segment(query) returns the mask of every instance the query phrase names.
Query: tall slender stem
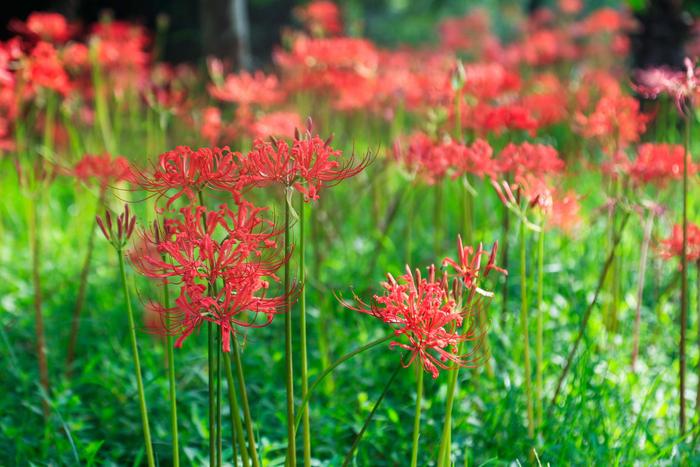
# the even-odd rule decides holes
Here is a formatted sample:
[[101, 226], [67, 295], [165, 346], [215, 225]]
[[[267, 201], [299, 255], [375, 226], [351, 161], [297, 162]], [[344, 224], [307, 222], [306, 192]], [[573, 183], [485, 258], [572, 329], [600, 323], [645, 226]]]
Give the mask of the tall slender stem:
[[[291, 271], [290, 262], [285, 265], [284, 283], [285, 293], [285, 353], [286, 385], [287, 419], [288, 445], [288, 461], [290, 467], [296, 467], [296, 449], [294, 423], [294, 387], [293, 364], [292, 327], [291, 304]], [[291, 188], [287, 188], [285, 199], [285, 220], [284, 247], [285, 257], [289, 259], [291, 252], [291, 241], [290, 237], [291, 221]]]
[[[700, 258], [696, 263], [696, 301], [698, 324], [698, 347], [700, 350]], [[696, 397], [695, 410], [697, 415], [700, 415], [700, 377], [698, 380], [698, 387], [696, 393]], [[698, 374], [700, 374], [700, 360], [698, 363]]]
[[223, 459], [222, 458], [222, 407], [221, 362], [222, 346], [221, 337], [221, 328], [217, 326], [216, 341], [216, 412], [217, 416], [216, 425], [217, 453], [216, 461], [217, 467], [221, 467]]
[[[173, 346], [173, 337], [170, 333], [166, 333], [166, 355], [168, 370], [169, 396], [170, 402], [170, 419], [172, 439], [172, 461], [174, 467], [179, 467], [179, 440], [177, 416], [177, 397], [175, 373], [174, 353]], [[168, 283], [167, 279], [163, 279], [163, 304], [166, 310], [170, 308], [170, 297]], [[163, 255], [163, 262], [168, 260]]]
[[252, 419], [246, 387], [242, 361], [238, 345], [237, 335], [233, 334], [232, 344], [234, 361], [236, 368], [236, 372], [244, 415], [244, 419], [246, 426], [246, 430], [248, 438], [249, 451], [253, 467], [258, 467], [259, 463], [256, 445]]
[[[30, 202], [28, 213], [28, 233], [32, 258], [32, 279], [34, 290], [34, 304], [36, 344], [36, 350], [39, 369], [40, 381], [41, 386], [47, 397], [50, 395], [50, 383], [48, 370], [47, 351], [42, 306], [42, 292], [40, 267], [41, 245], [39, 222], [39, 207], [41, 204], [41, 197], [39, 190], [35, 190], [34, 195]], [[42, 407], [45, 421], [48, 421], [50, 413], [50, 408], [46, 398], [42, 397]]]
[[687, 211], [688, 199], [688, 165], [691, 127], [694, 116], [691, 112], [686, 118], [684, 148], [683, 175], [682, 227], [683, 232], [682, 239], [681, 266], [681, 299], [680, 322], [679, 361], [679, 402], [680, 406], [679, 419], [680, 431], [681, 435], [685, 434], [686, 424], [686, 406], [685, 402], [686, 368], [686, 345], [688, 302], [688, 266], [687, 255], [688, 233], [688, 215]]
[[641, 320], [641, 311], [645, 282], [648, 253], [654, 219], [654, 211], [651, 209], [645, 223], [643, 236], [642, 247], [640, 257], [640, 261], [635, 317], [633, 336], [633, 348], [631, 360], [631, 369], [635, 372], [636, 363], [639, 352], [640, 328]]
[[[231, 367], [231, 359], [228, 352], [224, 352], [224, 363], [227, 381], [228, 393], [229, 398], [231, 422], [233, 431], [232, 444], [233, 448], [237, 443], [241, 454], [242, 467], [248, 467], [250, 464], [248, 452], [245, 444], [243, 428], [241, 421], [238, 403], [233, 375]], [[234, 465], [237, 465], [238, 461], [234, 453]]]
[[[306, 204], [302, 195], [300, 196], [299, 211], [299, 222], [300, 226], [299, 231], [299, 275], [302, 286], [299, 299], [300, 303], [299, 323], [300, 331], [301, 373], [302, 397], [305, 397], [308, 391], [308, 373], [306, 319], [306, 284], [305, 261], [305, 218]], [[303, 420], [303, 428], [304, 466], [310, 467], [311, 463], [311, 439], [309, 413], [309, 405], [308, 403], [302, 408]]]
[[139, 357], [134, 316], [131, 304], [125, 269], [123, 253], [122, 249], [117, 249], [118, 259], [122, 285], [124, 298], [126, 304], [129, 326], [129, 330], [130, 340], [134, 365], [134, 371], [137, 383], [137, 386], [144, 438], [146, 454], [149, 467], [154, 467], [155, 463], [152, 445], [145, 394], [141, 373], [141, 369]]
[[523, 341], [523, 353], [525, 380], [525, 390], [527, 409], [528, 435], [532, 440], [534, 437], [534, 419], [532, 395], [529, 331], [528, 316], [529, 312], [528, 303], [526, 253], [526, 230], [524, 220], [521, 220], [519, 229], [520, 243], [520, 270], [521, 292], [521, 307], [520, 314], [521, 334]]
[[545, 314], [543, 299], [544, 275], [544, 248], [545, 226], [543, 221], [538, 236], [537, 273], [537, 312], [536, 335], [536, 375], [535, 388], [536, 410], [536, 421], [537, 427], [541, 427], [543, 420], [543, 376], [544, 372], [543, 343], [544, 318]]
[[388, 381], [379, 397], [375, 403], [370, 413], [367, 417], [360, 431], [356, 436], [350, 449], [343, 462], [343, 467], [349, 465], [352, 459], [354, 452], [368, 427], [375, 414], [389, 390], [389, 389], [399, 372], [403, 367], [401, 362], [396, 368]]
[[[66, 359], [66, 374], [70, 376], [71, 369], [74, 358], [80, 323], [80, 317], [84, 303], [90, 269], [92, 254], [94, 250], [96, 221], [93, 221], [92, 225], [88, 234], [88, 240], [86, 253], [80, 275], [80, 280], [78, 294], [74, 308], [71, 323], [71, 329], [70, 333]], [[106, 187], [101, 187], [97, 203], [95, 216], [96, 217], [103, 205], [106, 192]]]
[[207, 325], [208, 337], [207, 353], [208, 357], [208, 403], [209, 433], [209, 462], [210, 466], [214, 466], [216, 461], [216, 411], [215, 376], [215, 363], [214, 359], [215, 347], [215, 332], [214, 323], [208, 321]]
[[414, 419], [412, 452], [411, 461], [411, 467], [417, 467], [418, 452], [420, 433], [421, 408], [423, 392], [423, 381], [424, 371], [422, 367], [418, 365], [415, 366], [416, 372], [416, 403]]

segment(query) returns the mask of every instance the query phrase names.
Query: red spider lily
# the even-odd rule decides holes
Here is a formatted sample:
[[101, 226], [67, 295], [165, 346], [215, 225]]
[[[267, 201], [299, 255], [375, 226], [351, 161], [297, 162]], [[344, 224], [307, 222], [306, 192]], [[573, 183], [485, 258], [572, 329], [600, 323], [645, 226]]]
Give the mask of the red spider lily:
[[117, 216], [114, 220], [109, 210], [105, 211], [104, 221], [100, 216], [96, 216], [96, 221], [104, 236], [117, 250], [121, 250], [127, 243], [133, 233], [135, 225], [136, 219], [129, 210], [128, 204], [125, 204], [123, 212]]
[[295, 11], [296, 16], [302, 21], [309, 32], [316, 36], [339, 35], [343, 33], [343, 24], [340, 11], [338, 7], [334, 2], [326, 0], [314, 0], [302, 7], [298, 7]]
[[482, 101], [496, 98], [507, 92], [513, 92], [519, 90], [521, 84], [519, 75], [510, 71], [503, 64], [492, 62], [485, 63], [464, 64], [464, 81], [463, 92], [467, 95]]
[[41, 12], [33, 12], [28, 17], [26, 22], [15, 20], [11, 21], [9, 28], [20, 34], [41, 40], [56, 43], [63, 43], [70, 39], [75, 33], [77, 28], [69, 23], [65, 17], [59, 13]]
[[574, 15], [581, 11], [583, 4], [581, 0], [558, 0], [558, 7], [561, 12], [571, 15]]
[[298, 173], [301, 181], [295, 184], [295, 188], [302, 193], [307, 201], [318, 199], [318, 194], [323, 187], [333, 186], [345, 179], [353, 177], [363, 171], [371, 161], [368, 156], [358, 162], [354, 156], [343, 158], [342, 152], [331, 147], [332, 136], [324, 141], [317, 135], [311, 136], [311, 123], [309, 119], [307, 132], [303, 136], [299, 134], [295, 136], [292, 154], [298, 169]]
[[303, 135], [297, 131], [291, 145], [282, 139], [268, 142], [257, 140], [254, 144], [254, 148], [243, 160], [241, 179], [242, 185], [264, 186], [275, 183], [294, 188], [303, 194], [307, 201], [318, 199], [318, 193], [324, 187], [332, 186], [347, 178], [358, 175], [370, 161], [368, 157], [356, 164], [354, 157], [342, 158], [342, 152], [334, 149], [330, 146], [331, 139], [324, 141], [317, 135], [312, 136], [310, 122], [309, 127]]
[[135, 71], [143, 69], [149, 62], [149, 55], [146, 51], [149, 40], [146, 30], [141, 26], [121, 21], [110, 21], [96, 24], [92, 29], [91, 40], [97, 41], [98, 57], [100, 64], [108, 68], [113, 72], [117, 70], [126, 70]]
[[102, 190], [111, 184], [122, 181], [130, 181], [134, 179], [130, 163], [125, 158], [118, 156], [113, 158], [108, 154], [102, 155], [86, 155], [73, 167], [73, 174], [84, 183], [95, 179]]
[[478, 121], [476, 127], [482, 132], [490, 132], [498, 134], [508, 130], [522, 130], [534, 135], [539, 123], [532, 115], [528, 109], [523, 106], [515, 104], [492, 108], [487, 106], [477, 108], [473, 115]]
[[[639, 146], [637, 158], [629, 168], [629, 173], [633, 180], [642, 183], [654, 183], [658, 185], [663, 186], [672, 180], [678, 180], [683, 178], [683, 164], [685, 155], [685, 151], [683, 145], [657, 144], [647, 143]], [[691, 162], [688, 166], [688, 173], [691, 175], [695, 173], [697, 169], [696, 165]]]
[[556, 192], [552, 200], [552, 205], [551, 210], [546, 220], [549, 227], [558, 229], [563, 232], [569, 234], [581, 225], [582, 220], [580, 214], [580, 206], [578, 200], [578, 196], [572, 191], [564, 193]]
[[425, 133], [417, 132], [408, 137], [406, 150], [403, 150], [401, 141], [397, 141], [394, 146], [394, 157], [401, 162], [409, 172], [417, 175], [430, 185], [435, 184], [445, 176], [450, 168], [454, 157], [451, 153], [459, 147], [456, 143], [447, 143], [441, 146]]
[[[406, 273], [397, 280], [390, 274], [382, 285], [385, 291], [383, 295], [374, 295], [372, 304], [368, 305], [355, 296], [359, 306], [353, 306], [343, 302], [347, 308], [377, 317], [393, 328], [396, 337], [404, 336], [407, 342], [393, 341], [390, 346], [408, 350], [412, 353], [411, 359], [403, 365], [408, 366], [418, 358], [424, 369], [437, 379], [440, 369], [470, 366], [475, 367], [481, 362], [482, 356], [479, 352], [483, 343], [485, 323], [477, 324], [482, 307], [489, 303], [483, 299], [490, 298], [492, 294], [478, 287], [479, 282], [492, 270], [507, 274], [505, 270], [495, 265], [497, 243], [489, 254], [480, 246], [475, 252], [472, 247], [464, 247], [459, 237], [458, 242], [458, 259], [445, 258], [442, 265], [454, 268], [454, 277], [450, 286], [450, 275], [445, 271], [441, 277], [436, 277], [435, 266], [428, 267], [428, 276], [424, 279], [418, 269], [413, 275], [410, 267], [406, 265]], [[474, 347], [467, 353], [461, 352], [461, 342], [474, 341]], [[464, 319], [469, 319], [469, 328], [460, 334]], [[489, 257], [486, 265], [481, 264], [482, 255]]]
[[560, 159], [556, 150], [551, 146], [540, 144], [534, 144], [526, 142], [521, 144], [509, 143], [502, 151], [497, 159], [498, 167], [501, 172], [513, 173], [516, 177], [520, 177], [528, 175], [541, 176], [548, 174], [561, 172], [564, 168], [564, 162]]
[[248, 131], [254, 139], [261, 139], [268, 137], [290, 138], [294, 136], [295, 129], [302, 126], [302, 118], [295, 112], [283, 111], [269, 113], [258, 118], [248, 126]]
[[458, 143], [452, 140], [437, 143], [424, 133], [419, 132], [411, 135], [408, 139], [408, 144], [406, 150], [402, 150], [402, 144], [400, 140], [395, 143], [393, 152], [394, 158], [400, 161], [409, 172], [416, 174], [429, 184], [433, 185], [450, 173], [453, 179], [466, 174], [473, 174], [480, 177], [487, 176], [493, 176], [495, 172], [495, 166], [492, 157], [493, 150], [485, 140], [478, 139], [470, 146]]
[[700, 68], [696, 68], [694, 63], [687, 57], [685, 63], [686, 73], [673, 71], [667, 68], [659, 68], [647, 70], [641, 70], [636, 72], [635, 77], [636, 82], [635, 89], [647, 98], [655, 98], [660, 94], [666, 94], [674, 101], [680, 113], [684, 114], [684, 106], [688, 100], [693, 100], [700, 81]]
[[[166, 196], [168, 200], [166, 206], [169, 207], [184, 194], [191, 202], [203, 188], [221, 189], [230, 191], [235, 195], [235, 189], [239, 174], [238, 169], [238, 161], [241, 157], [240, 153], [231, 152], [228, 147], [220, 148], [200, 148], [196, 150], [183, 146], [178, 147], [159, 156], [158, 162], [152, 174], [140, 174], [139, 183], [144, 189], [156, 193], [161, 197]], [[174, 189], [175, 193], [169, 194]]]
[[631, 143], [637, 142], [645, 130], [649, 117], [640, 112], [639, 103], [635, 98], [622, 96], [604, 96], [598, 102], [593, 112], [588, 117], [578, 113], [576, 118], [581, 128], [581, 134], [586, 137], [600, 139], [606, 149], [615, 151], [626, 147]]
[[[464, 288], [470, 291], [476, 291], [478, 285], [481, 279], [486, 278], [491, 270], [501, 273], [505, 276], [509, 273], [495, 264], [499, 242], [495, 242], [491, 252], [485, 251], [481, 244], [476, 250], [470, 245], [464, 246], [460, 235], [458, 241], [457, 259], [445, 258], [442, 263], [443, 267], [448, 266], [452, 267]], [[485, 266], [483, 266], [481, 260], [483, 256], [488, 256], [488, 260]], [[482, 289], [480, 293], [485, 293]]]
[[475, 51], [478, 53], [482, 51], [488, 43], [496, 40], [491, 32], [490, 18], [487, 11], [481, 9], [475, 9], [466, 16], [459, 18], [448, 18], [442, 21], [439, 25], [439, 30], [441, 45], [444, 48], [454, 51]]
[[168, 317], [168, 332], [179, 335], [175, 345], [181, 347], [185, 339], [205, 321], [216, 323], [221, 329], [223, 351], [230, 352], [230, 332], [237, 332], [237, 327], [260, 327], [269, 324], [276, 313], [284, 307], [286, 296], [267, 297], [268, 279], [277, 280], [275, 273], [289, 258], [280, 258], [274, 237], [280, 233], [260, 215], [266, 210], [241, 200], [235, 211], [223, 205], [217, 210], [209, 211], [203, 206], [183, 208], [180, 212], [183, 218], [169, 221], [164, 228], [155, 225], [152, 231], [144, 234], [144, 244], [129, 255], [139, 272], [149, 277], [164, 279], [181, 289], [174, 307], [167, 309], [162, 307], [157, 310]]
[[[673, 226], [671, 234], [668, 238], [661, 241], [660, 249], [660, 253], [663, 258], [668, 259], [675, 257], [681, 257], [683, 250], [683, 225], [677, 224]], [[700, 226], [689, 222], [687, 226], [687, 243], [686, 258], [689, 263], [700, 260]]]
[[381, 285], [386, 290], [383, 296], [375, 295], [373, 304], [369, 305], [358, 299], [358, 307], [343, 304], [351, 310], [372, 315], [392, 327], [397, 337], [405, 336], [408, 343], [393, 340], [389, 346], [411, 351], [410, 361], [403, 363], [406, 368], [418, 358], [424, 370], [437, 379], [440, 369], [449, 369], [453, 364], [460, 367], [476, 365], [470, 354], [459, 355], [459, 343], [476, 337], [470, 333], [460, 336], [459, 331], [466, 314], [448, 294], [445, 277], [441, 280], [436, 280], [434, 266], [431, 267], [427, 278], [422, 278], [419, 269], [413, 274], [407, 265], [405, 274], [397, 281], [391, 274], [387, 275], [388, 280]]
[[200, 128], [200, 134], [210, 145], [214, 145], [220, 140], [222, 129], [221, 112], [218, 108], [209, 106], [202, 109], [202, 122]]
[[493, 177], [496, 171], [494, 160], [492, 159], [493, 149], [486, 140], [478, 139], [469, 146], [463, 145], [461, 150], [457, 152], [456, 156], [452, 161], [452, 165], [455, 170], [455, 174], [472, 174], [482, 178], [485, 176]]
[[38, 42], [27, 58], [27, 62], [23, 71], [25, 75], [25, 80], [33, 86], [41, 88], [50, 89], [64, 95], [68, 93], [71, 87], [68, 76], [54, 46], [47, 42]]
[[284, 99], [285, 95], [281, 89], [277, 77], [273, 75], [266, 75], [258, 70], [254, 75], [244, 71], [236, 75], [231, 74], [226, 77], [224, 82], [219, 85], [210, 85], [208, 89], [210, 95], [216, 99], [225, 102], [234, 102], [244, 106], [255, 105], [268, 106], [280, 103]]

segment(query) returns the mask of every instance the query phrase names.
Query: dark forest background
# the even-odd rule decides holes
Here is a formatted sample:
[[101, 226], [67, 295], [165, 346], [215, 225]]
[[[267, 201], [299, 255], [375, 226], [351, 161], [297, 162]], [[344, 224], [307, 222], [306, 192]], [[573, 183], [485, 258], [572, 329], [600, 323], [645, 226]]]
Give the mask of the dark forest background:
[[[258, 67], [268, 64], [272, 49], [280, 40], [280, 31], [286, 26], [294, 25], [293, 8], [308, 2], [303, 0], [24, 0], [20, 2], [5, 1], [0, 9], [0, 38], [5, 39], [13, 34], [6, 27], [11, 19], [25, 19], [31, 11], [57, 11], [84, 25], [98, 21], [102, 15], [108, 14], [116, 19], [135, 21], [158, 33], [165, 60], [172, 62], [198, 61], [205, 55], [236, 58], [235, 4], [242, 5], [246, 13], [243, 20], [249, 31], [251, 60], [249, 66]], [[552, 0], [337, 0], [343, 11], [349, 35], [364, 35], [384, 45], [403, 43], [414, 44], [434, 40], [436, 23], [442, 17], [462, 14], [478, 5], [492, 11], [496, 29], [503, 28], [499, 21], [502, 12], [517, 8], [531, 12], [541, 7], [554, 4]], [[667, 64], [680, 67], [683, 58], [682, 45], [690, 36], [693, 19], [700, 16], [700, 0], [584, 0], [585, 10], [591, 10], [604, 6], [626, 6], [632, 9], [642, 25], [641, 29], [633, 35], [633, 60], [636, 66]]]

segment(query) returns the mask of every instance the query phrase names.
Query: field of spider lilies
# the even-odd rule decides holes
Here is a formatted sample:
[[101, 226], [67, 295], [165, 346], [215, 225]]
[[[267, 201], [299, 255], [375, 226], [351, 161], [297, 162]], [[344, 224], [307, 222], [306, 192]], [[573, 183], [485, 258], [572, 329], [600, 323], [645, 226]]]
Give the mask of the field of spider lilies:
[[477, 8], [440, 19], [424, 43], [388, 46], [348, 30], [342, 5], [316, 0], [294, 9], [295, 22], [260, 69], [247, 72], [214, 57], [189, 66], [160, 62], [155, 36], [138, 24], [106, 19], [94, 24], [77, 24], [56, 13], [37, 12], [8, 24], [12, 38], [0, 43], [0, 465], [294, 466], [299, 465], [698, 465], [700, 457], [700, 241], [697, 165], [692, 155], [700, 135], [696, 100], [700, 95], [699, 40], [689, 40], [677, 66], [636, 69], [629, 65], [630, 39], [641, 27], [624, 5], [594, 9], [576, 0], [562, 0], [530, 15], [510, 8], [504, 18]]

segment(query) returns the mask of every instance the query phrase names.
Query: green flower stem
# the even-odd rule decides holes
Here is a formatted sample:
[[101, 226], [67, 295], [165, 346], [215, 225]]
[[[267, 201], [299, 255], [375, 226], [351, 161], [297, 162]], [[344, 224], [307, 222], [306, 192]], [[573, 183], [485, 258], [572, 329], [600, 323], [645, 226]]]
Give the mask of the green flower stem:
[[536, 423], [537, 427], [541, 427], [543, 422], [543, 377], [544, 372], [543, 343], [544, 318], [545, 314], [543, 299], [544, 275], [544, 250], [545, 228], [544, 222], [542, 222], [540, 231], [538, 235], [537, 266], [537, 312], [536, 335], [536, 374], [535, 389], [536, 411]]
[[[73, 311], [71, 323], [71, 328], [66, 357], [66, 374], [70, 377], [71, 368], [73, 363], [79, 330], [81, 313], [84, 305], [87, 288], [92, 256], [95, 242], [96, 220], [93, 220], [92, 225], [88, 233], [88, 240], [87, 247], [80, 275], [80, 279], [78, 293]], [[96, 207], [95, 219], [104, 204], [106, 192], [106, 187], [101, 187]]]
[[681, 271], [681, 299], [680, 322], [679, 361], [679, 399], [680, 408], [679, 415], [680, 435], [685, 434], [686, 426], [686, 406], [685, 402], [686, 370], [686, 345], [688, 302], [688, 264], [687, 257], [688, 235], [688, 170], [690, 151], [690, 138], [693, 115], [691, 109], [686, 119], [684, 145], [683, 180], [682, 221], [683, 236], [682, 234]]
[[216, 393], [216, 408], [217, 418], [216, 422], [217, 440], [217, 457], [216, 461], [217, 467], [222, 467], [222, 461], [222, 407], [221, 362], [222, 347], [221, 338], [221, 328], [217, 326], [216, 341]]
[[[305, 262], [305, 216], [306, 204], [302, 195], [300, 196], [299, 211], [299, 236], [299, 275], [302, 286], [299, 299], [300, 303], [299, 323], [300, 331], [301, 375], [302, 393], [302, 397], [305, 397], [308, 392], [308, 368], [307, 345], [306, 320], [306, 285]], [[311, 463], [311, 438], [309, 414], [309, 405], [308, 403], [301, 409], [303, 421], [303, 443], [304, 465], [310, 467]]]
[[[243, 426], [241, 422], [239, 409], [234, 380], [231, 365], [232, 365], [230, 356], [228, 352], [224, 352], [224, 363], [226, 374], [230, 407], [230, 414], [233, 433], [232, 445], [235, 451], [236, 444], [238, 444], [241, 456], [242, 466], [247, 467], [250, 465], [249, 455], [245, 443]], [[234, 453], [234, 465], [237, 465], [237, 457]]]
[[519, 229], [520, 243], [520, 264], [521, 298], [521, 308], [520, 315], [521, 333], [523, 341], [523, 353], [525, 380], [525, 392], [527, 408], [527, 427], [529, 439], [534, 439], [534, 419], [532, 393], [530, 353], [528, 316], [527, 276], [526, 255], [526, 233], [525, 222], [521, 220]]
[[[334, 362], [334, 363], [323, 371], [309, 388], [300, 405], [300, 411], [308, 404], [310, 397], [314, 390], [326, 377], [332, 373], [332, 371], [343, 363], [356, 355], [361, 353], [387, 341], [393, 338], [393, 333], [370, 342], [348, 353]], [[294, 423], [295, 430], [297, 429], [301, 421], [301, 412], [298, 412]]]
[[237, 337], [235, 332], [232, 337], [232, 341], [233, 357], [236, 368], [236, 372], [244, 415], [244, 421], [246, 425], [246, 430], [248, 438], [249, 452], [252, 464], [253, 467], [259, 467], [259, 462], [254, 433], [253, 424], [246, 388], [245, 380], [241, 356], [239, 350]]
[[434, 251], [436, 255], [439, 255], [441, 250], [443, 238], [443, 188], [444, 190], [442, 179], [434, 185], [434, 203], [435, 201], [434, 210]]
[[155, 463], [152, 445], [145, 394], [142, 380], [134, 316], [131, 304], [125, 269], [123, 253], [122, 249], [117, 249], [119, 266], [124, 298], [126, 305], [129, 324], [129, 330], [134, 366], [134, 371], [137, 382], [137, 386], [144, 438], [146, 454], [149, 467], [154, 467]]
[[416, 403], [414, 419], [413, 436], [411, 463], [411, 467], [417, 467], [418, 452], [420, 433], [421, 406], [423, 393], [423, 381], [424, 371], [422, 367], [416, 364]]
[[[289, 262], [285, 266], [284, 281], [285, 297], [285, 358], [286, 380], [287, 421], [288, 443], [288, 465], [291, 467], [296, 467], [296, 450], [294, 420], [294, 385], [293, 362], [292, 330], [291, 299], [290, 293], [291, 289], [291, 270]], [[290, 192], [291, 188], [287, 188], [284, 201], [285, 207], [285, 216], [284, 247], [285, 257], [289, 259], [291, 252], [291, 205], [290, 207], [291, 199]]]
[[214, 467], [216, 459], [216, 402], [215, 379], [215, 363], [214, 359], [215, 345], [214, 325], [211, 321], [207, 323], [208, 339], [207, 351], [208, 361], [208, 406], [209, 428], [209, 465]]
[[344, 460], [342, 465], [345, 467], [349, 465], [352, 460], [354, 452], [368, 427], [376, 412], [381, 404], [393, 382], [401, 369], [404, 367], [401, 361], [392, 374], [379, 397], [375, 403], [370, 413], [367, 417], [360, 431], [356, 436], [351, 447]]
[[[170, 420], [172, 436], [172, 445], [173, 467], [179, 467], [179, 443], [177, 413], [177, 398], [174, 355], [173, 344], [173, 336], [166, 332], [166, 355], [168, 367], [169, 398], [170, 400]], [[170, 308], [170, 298], [168, 284], [167, 280], [163, 280], [163, 304], [166, 309]]]

